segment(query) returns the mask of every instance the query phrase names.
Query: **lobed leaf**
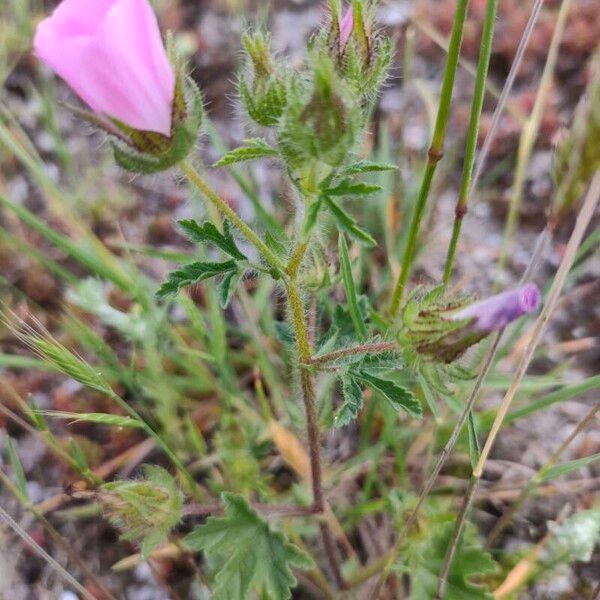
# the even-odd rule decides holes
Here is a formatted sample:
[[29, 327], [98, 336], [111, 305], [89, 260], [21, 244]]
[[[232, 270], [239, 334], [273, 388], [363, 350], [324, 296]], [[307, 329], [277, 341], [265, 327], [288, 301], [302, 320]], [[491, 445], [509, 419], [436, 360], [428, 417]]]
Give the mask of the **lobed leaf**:
[[313, 562], [306, 554], [290, 543], [282, 533], [273, 530], [248, 504], [242, 496], [224, 492], [222, 499], [225, 506], [225, 517], [210, 517], [205, 524], [197, 527], [184, 538], [184, 546], [193, 551], [203, 551], [210, 562], [221, 561], [222, 566], [215, 575], [212, 600], [248, 600], [253, 590], [261, 593], [263, 597], [285, 600], [291, 597], [291, 589], [297, 583], [290, 567], [305, 569], [311, 568]]
[[226, 219], [223, 225], [223, 233], [220, 232], [213, 223], [207, 221], [203, 225], [199, 225], [194, 219], [178, 221], [180, 226], [190, 240], [197, 243], [210, 242], [215, 245], [235, 259], [242, 260], [248, 259], [238, 248], [231, 232], [231, 223]]
[[367, 372], [361, 371], [355, 375], [370, 387], [385, 397], [392, 405], [396, 409], [403, 409], [411, 416], [418, 419], [422, 418], [422, 407], [419, 401], [415, 397], [410, 390], [399, 385], [395, 382], [377, 377]]
[[167, 281], [162, 284], [157, 293], [157, 296], [164, 297], [175, 294], [183, 287], [220, 275], [232, 272], [237, 272], [238, 268], [235, 260], [230, 260], [222, 263], [206, 262], [197, 262], [186, 265], [179, 269], [169, 274]]
[[268, 157], [279, 157], [278, 151], [267, 143], [264, 139], [258, 138], [244, 140], [244, 145], [230, 151], [224, 155], [221, 159], [214, 163], [213, 167], [218, 168], [245, 161]]

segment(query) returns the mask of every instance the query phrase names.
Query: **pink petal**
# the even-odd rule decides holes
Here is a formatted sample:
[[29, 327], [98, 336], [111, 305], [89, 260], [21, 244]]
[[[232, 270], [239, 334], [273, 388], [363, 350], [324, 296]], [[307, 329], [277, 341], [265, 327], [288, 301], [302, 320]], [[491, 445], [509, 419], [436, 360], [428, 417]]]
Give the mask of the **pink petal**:
[[38, 27], [34, 44], [36, 54], [67, 82], [70, 86], [95, 112], [117, 118], [133, 128], [170, 135], [174, 89], [174, 75], [168, 61], [155, 15], [147, 0], [100, 0], [93, 10], [97, 20], [96, 27], [81, 11], [86, 9], [92, 0], [65, 0], [58, 10]]
[[352, 6], [350, 6], [343, 17], [340, 24], [340, 49], [343, 51], [350, 38], [352, 34], [353, 26], [353, 11]]

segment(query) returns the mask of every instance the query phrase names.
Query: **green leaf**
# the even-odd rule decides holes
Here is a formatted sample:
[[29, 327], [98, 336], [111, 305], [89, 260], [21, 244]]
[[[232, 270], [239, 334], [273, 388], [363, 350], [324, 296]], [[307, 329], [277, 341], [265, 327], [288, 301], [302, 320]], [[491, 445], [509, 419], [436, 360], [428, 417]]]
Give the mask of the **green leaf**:
[[547, 562], [554, 566], [558, 563], [571, 563], [575, 561], [590, 562], [596, 544], [600, 536], [600, 508], [595, 508], [575, 513], [560, 524], [548, 523], [551, 536], [548, 548]]
[[361, 387], [357, 381], [346, 373], [342, 378], [342, 388], [344, 401], [342, 405], [335, 416], [334, 423], [336, 427], [342, 427], [347, 425], [357, 417], [363, 405], [363, 393]]
[[282, 236], [277, 234], [277, 232], [271, 232], [267, 230], [265, 233], [265, 243], [269, 249], [273, 251], [275, 255], [281, 258], [286, 257], [288, 248]]
[[375, 193], [381, 190], [380, 186], [363, 182], [356, 182], [349, 179], [343, 179], [337, 186], [323, 190], [323, 194], [327, 196], [338, 196], [361, 195], [367, 195]]
[[238, 248], [231, 232], [231, 223], [227, 220], [224, 221], [222, 234], [213, 223], [207, 221], [203, 225], [199, 225], [194, 219], [189, 220], [182, 220], [178, 223], [190, 240], [197, 243], [210, 242], [215, 245], [235, 259], [242, 260], [248, 259]]
[[346, 232], [352, 237], [364, 245], [370, 247], [378, 245], [371, 235], [361, 229], [354, 218], [344, 211], [334, 200], [327, 196], [322, 197], [331, 213], [334, 217], [339, 230]]
[[279, 156], [278, 151], [267, 143], [263, 138], [251, 138], [244, 141], [244, 145], [230, 151], [212, 166], [218, 168], [245, 161], [268, 157], [275, 157]]
[[472, 468], [474, 469], [476, 465], [479, 460], [481, 451], [478, 438], [476, 426], [474, 418], [472, 411], [469, 411], [468, 416], [468, 429], [469, 447], [469, 451]]
[[346, 167], [343, 171], [343, 175], [350, 175], [371, 172], [382, 172], [386, 171], [397, 170], [398, 167], [392, 164], [386, 163], [378, 163], [367, 160], [361, 160]]
[[35, 410], [35, 414], [56, 418], [73, 420], [71, 422], [86, 422], [103, 425], [130, 428], [143, 428], [143, 423], [130, 417], [105, 413], [82, 413], [62, 411], [46, 410]]
[[288, 323], [281, 321], [275, 321], [274, 323], [275, 331], [279, 340], [283, 343], [287, 345], [295, 345], [295, 337], [293, 329]]
[[600, 452], [586, 457], [569, 461], [560, 465], [557, 465], [543, 472], [541, 479], [542, 482], [548, 481], [558, 477], [581, 469], [595, 462], [600, 459]]
[[29, 500], [27, 485], [27, 481], [22, 464], [16, 451], [15, 443], [11, 437], [7, 437], [7, 448], [10, 462], [16, 482], [16, 485], [24, 500]]
[[157, 296], [164, 297], [175, 294], [183, 287], [223, 274], [231, 272], [237, 272], [238, 268], [235, 260], [230, 260], [222, 263], [206, 262], [197, 262], [186, 265], [179, 269], [169, 274], [167, 281], [163, 283], [157, 293]]
[[[424, 528], [425, 536], [421, 540], [411, 543], [408, 567], [410, 575], [410, 600], [430, 600], [436, 596], [439, 574], [442, 568], [445, 554], [451, 539], [455, 523], [450, 522]], [[492, 600], [492, 595], [474, 581], [483, 575], [497, 572], [497, 566], [490, 554], [477, 543], [471, 526], [463, 534], [463, 540], [458, 548], [449, 574], [445, 600]]]
[[370, 387], [384, 396], [392, 405], [395, 409], [403, 409], [413, 417], [418, 419], [422, 418], [422, 407], [420, 403], [410, 391], [394, 382], [380, 378], [368, 373], [362, 371], [354, 375]]
[[223, 279], [219, 287], [219, 302], [222, 308], [227, 308], [236, 289], [244, 274], [243, 271], [230, 271]]
[[303, 238], [304, 236], [307, 240], [310, 233], [314, 227], [317, 221], [318, 215], [321, 209], [324, 200], [320, 197], [312, 202], [308, 207], [303, 225], [302, 232]]
[[210, 517], [205, 524], [197, 527], [184, 538], [184, 545], [192, 551], [203, 551], [210, 562], [214, 563], [218, 561], [222, 564], [214, 579], [212, 600], [246, 600], [252, 597], [251, 591], [259, 592], [263, 597], [284, 600], [291, 598], [291, 590], [296, 584], [296, 580], [291, 570], [292, 566], [303, 569], [311, 569], [312, 561], [306, 554], [288, 542], [282, 533], [274, 531], [247, 503], [241, 496], [225, 492], [222, 497], [225, 508], [225, 516], [221, 518]]
[[361, 340], [366, 340], [367, 334], [366, 326], [359, 309], [353, 274], [349, 256], [348, 247], [344, 235], [340, 233], [338, 241], [340, 264], [340, 268], [348, 305], [349, 311], [356, 333]]

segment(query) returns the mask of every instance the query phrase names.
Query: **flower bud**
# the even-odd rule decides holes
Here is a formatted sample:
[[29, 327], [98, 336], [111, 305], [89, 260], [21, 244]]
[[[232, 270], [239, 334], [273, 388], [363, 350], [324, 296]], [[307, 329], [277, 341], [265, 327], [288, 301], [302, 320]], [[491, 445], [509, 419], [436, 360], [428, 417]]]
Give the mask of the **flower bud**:
[[261, 126], [270, 127], [276, 124], [281, 116], [286, 103], [286, 86], [284, 76], [276, 70], [271, 57], [269, 47], [269, 37], [258, 32], [251, 35], [246, 33], [243, 37], [243, 44], [248, 57], [252, 73], [247, 76], [241, 76], [238, 85], [241, 101], [249, 116]]
[[[381, 36], [376, 29], [375, 22], [376, 2], [368, 0], [353, 0], [340, 20], [340, 7], [338, 2], [330, 2], [332, 25], [332, 32], [337, 39], [337, 43], [327, 42], [339, 73], [349, 84], [354, 91], [368, 101], [377, 93], [380, 86], [386, 78], [392, 57], [392, 46], [389, 38]], [[321, 40], [330, 39], [332, 35], [322, 36]], [[339, 23], [334, 21], [339, 18]]]
[[317, 161], [333, 167], [340, 165], [355, 146], [358, 133], [364, 124], [364, 118], [355, 97], [340, 78], [336, 74], [332, 61], [327, 55], [313, 54], [312, 78], [309, 82], [299, 81], [292, 81], [288, 90], [288, 102], [281, 121], [278, 136], [279, 145], [282, 152], [291, 165], [296, 168]]
[[346, 46], [352, 34], [353, 26], [354, 22], [353, 15], [353, 11], [352, 7], [349, 7], [346, 12], [344, 16], [341, 20], [339, 27], [339, 44], [340, 52], [343, 53]]
[[468, 348], [481, 340], [494, 331], [500, 330], [515, 320], [538, 309], [541, 297], [538, 287], [534, 284], [528, 284], [518, 289], [501, 293], [479, 302], [469, 303], [464, 299], [442, 302], [437, 300], [436, 296], [427, 295], [419, 301], [414, 297], [408, 301], [403, 313], [403, 329], [401, 334], [402, 342], [425, 360], [450, 363], [459, 358]]
[[167, 471], [157, 466], [145, 465], [144, 470], [146, 478], [138, 481], [117, 481], [105, 484], [101, 488], [98, 498], [105, 511], [106, 515], [113, 525], [123, 532], [122, 539], [142, 541], [142, 554], [146, 555], [164, 540], [169, 532], [181, 520], [183, 505], [183, 494]]
[[202, 105], [199, 91], [184, 75], [182, 70], [174, 71], [162, 41], [156, 17], [148, 0], [63, 0], [50, 17], [39, 23], [34, 40], [34, 53], [68, 84], [93, 112], [76, 111], [79, 115], [112, 135], [116, 161], [124, 168], [136, 172], [151, 173], [169, 168], [184, 158], [193, 147], [201, 123]]

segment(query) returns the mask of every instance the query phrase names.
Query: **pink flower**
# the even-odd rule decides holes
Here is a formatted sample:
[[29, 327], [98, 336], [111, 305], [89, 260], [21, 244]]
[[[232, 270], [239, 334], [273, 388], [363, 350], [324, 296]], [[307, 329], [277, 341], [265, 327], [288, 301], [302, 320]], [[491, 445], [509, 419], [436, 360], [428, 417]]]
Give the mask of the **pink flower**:
[[540, 304], [541, 296], [539, 289], [535, 284], [531, 283], [520, 288], [504, 292], [470, 305], [451, 316], [454, 320], [475, 319], [471, 328], [482, 333], [487, 333], [501, 329], [511, 322], [524, 315], [536, 311]]
[[352, 6], [350, 6], [343, 17], [340, 23], [340, 49], [342, 52], [345, 48], [352, 34], [353, 27], [354, 23]]
[[34, 41], [34, 53], [63, 79], [84, 102], [96, 113], [117, 119], [134, 129], [157, 132], [170, 137], [171, 131], [175, 78], [167, 57], [156, 18], [148, 0], [64, 0], [51, 15], [39, 24]]

